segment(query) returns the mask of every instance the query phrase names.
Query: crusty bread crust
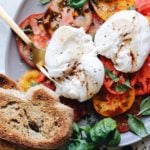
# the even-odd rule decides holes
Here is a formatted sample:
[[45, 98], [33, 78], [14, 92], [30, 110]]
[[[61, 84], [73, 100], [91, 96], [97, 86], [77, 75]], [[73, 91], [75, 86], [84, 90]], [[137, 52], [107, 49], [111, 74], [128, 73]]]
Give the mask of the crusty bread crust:
[[9, 89], [18, 89], [17, 85], [13, 80], [6, 76], [2, 74], [0, 74], [0, 88]]
[[73, 115], [73, 110], [65, 105], [60, 103], [58, 98], [54, 92], [44, 86], [40, 85], [41, 86], [31, 87], [27, 93], [23, 93], [16, 90], [10, 89], [0, 89], [0, 138], [14, 143], [34, 148], [47, 149], [55, 149], [63, 145], [68, 139], [71, 135], [72, 131]]
[[[2, 74], [0, 74], [0, 88], [9, 89], [16, 89], [17, 91], [18, 88], [16, 83], [8, 77]], [[0, 150], [13, 150], [17, 149], [15, 148], [15, 144], [7, 142], [3, 140], [0, 140]]]

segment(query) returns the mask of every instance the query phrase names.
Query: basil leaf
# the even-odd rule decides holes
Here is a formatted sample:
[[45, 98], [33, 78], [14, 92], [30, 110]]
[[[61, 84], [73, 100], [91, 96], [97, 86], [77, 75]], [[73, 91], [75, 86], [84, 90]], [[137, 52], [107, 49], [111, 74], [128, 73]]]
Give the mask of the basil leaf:
[[142, 121], [138, 118], [130, 114], [128, 116], [128, 122], [129, 128], [132, 132], [141, 137], [144, 137], [148, 135], [146, 134], [148, 134], [146, 129]]
[[85, 132], [85, 133], [88, 138], [89, 139], [91, 127], [88, 125], [84, 126], [81, 126], [80, 129]]
[[110, 139], [111, 139], [108, 143], [109, 146], [114, 146], [119, 144], [121, 139], [121, 136], [118, 130], [117, 129], [115, 130], [111, 133], [109, 134], [111, 134]]
[[95, 146], [93, 144], [89, 143], [84, 140], [80, 140], [76, 139], [72, 141], [69, 145], [67, 149], [68, 150], [95, 150]]
[[77, 123], [73, 123], [73, 137], [79, 139], [81, 139], [81, 134], [80, 129]]
[[35, 82], [31, 82], [33, 83], [30, 83], [31, 88], [32, 87], [38, 85], [40, 83]]
[[83, 7], [87, 1], [88, 0], [67, 0], [69, 6], [73, 8], [78, 9]]
[[48, 4], [50, 1], [51, 0], [40, 0], [40, 2], [44, 5]]
[[150, 115], [150, 96], [146, 98], [142, 101], [142, 102], [140, 106], [140, 113], [139, 111], [138, 115], [142, 114], [143, 115]]
[[125, 92], [130, 88], [123, 84], [118, 84], [117, 86], [116, 84], [115, 91], [120, 92]]
[[127, 81], [123, 84], [120, 84], [116, 85], [115, 90], [118, 92], [125, 92], [130, 88], [132, 88], [130, 84], [130, 81], [129, 80], [125, 80]]
[[127, 79], [124, 84], [126, 86], [129, 88], [132, 88], [131, 84], [130, 86], [130, 81], [131, 80]]
[[115, 82], [119, 81], [119, 78], [114, 74], [107, 68], [105, 66], [105, 71], [106, 75], [107, 75]]
[[104, 142], [111, 131], [115, 130], [117, 126], [116, 123], [116, 121], [110, 118], [106, 118], [97, 123], [96, 124], [90, 131], [90, 136], [91, 140], [95, 143], [99, 143], [100, 144]]

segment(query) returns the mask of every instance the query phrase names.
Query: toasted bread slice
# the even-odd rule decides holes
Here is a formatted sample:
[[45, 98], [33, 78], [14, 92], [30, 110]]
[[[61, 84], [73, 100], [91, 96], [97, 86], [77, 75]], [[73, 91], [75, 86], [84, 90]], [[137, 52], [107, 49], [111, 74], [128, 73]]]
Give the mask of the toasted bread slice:
[[71, 135], [72, 131], [73, 115], [73, 110], [67, 106], [60, 103], [58, 98], [54, 92], [43, 86], [39, 85], [31, 88], [26, 92], [28, 93], [23, 93], [19, 91], [11, 89], [0, 89], [0, 138], [11, 142], [29, 147], [35, 148], [46, 149], [55, 149], [63, 145], [68, 139]]
[[[9, 89], [16, 89], [17, 91], [18, 88], [16, 83], [12, 80], [6, 76], [2, 74], [0, 74], [0, 88]], [[0, 140], [0, 150], [15, 150], [15, 145], [11, 143], [7, 142], [3, 140]]]
[[17, 84], [12, 80], [8, 77], [2, 74], [0, 74], [0, 88], [9, 89], [18, 89]]
[[5, 141], [1, 140], [0, 141], [0, 150], [15, 150], [15, 145]]
[[[9, 89], [14, 89], [18, 90], [19, 89], [16, 83], [11, 79], [5, 75], [1, 74], [0, 75], [0, 88]], [[5, 141], [6, 140], [0, 140], [0, 150], [34, 150], [30, 148], [30, 149], [26, 147], [27, 148], [20, 146], [22, 145], [19, 145]]]

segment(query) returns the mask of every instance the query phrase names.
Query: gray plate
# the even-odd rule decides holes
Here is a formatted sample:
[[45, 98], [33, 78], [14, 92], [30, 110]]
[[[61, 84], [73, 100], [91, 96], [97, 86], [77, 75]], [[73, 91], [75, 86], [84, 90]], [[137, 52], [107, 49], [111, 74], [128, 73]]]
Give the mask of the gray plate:
[[[2, 58], [1, 61], [5, 61], [5, 63], [1, 64], [0, 67], [2, 68], [1, 70], [14, 79], [17, 80], [28, 68], [21, 60], [18, 53], [15, 41], [15, 36], [11, 33], [10, 35], [8, 31], [9, 39], [5, 40], [5, 44], [4, 42], [2, 48], [4, 50], [3, 54], [2, 53], [0, 54], [5, 55], [4, 60]], [[0, 2], [1, 4], [8, 3], [8, 4], [11, 8], [11, 10], [7, 9], [10, 13], [11, 11], [16, 12], [16, 13], [17, 14], [13, 13], [12, 17], [16, 18], [16, 22], [18, 23], [22, 20], [27, 16], [34, 13], [38, 13], [43, 11], [46, 9], [46, 5], [44, 8], [39, 2], [39, 0], [15, 0], [11, 1], [9, 0], [5, 0], [5, 2], [2, 1], [4, 0], [0, 0]], [[119, 146], [123, 146], [132, 144], [142, 139], [135, 135], [130, 132], [128, 132], [121, 135], [121, 142]], [[150, 132], [150, 117], [146, 117], [148, 118], [143, 118], [143, 120], [147, 128], [149, 127], [149, 134]], [[1, 29], [1, 24], [0, 27]], [[16, 1], [16, 5], [15, 3]], [[14, 7], [14, 11], [13, 9]], [[17, 9], [17, 12], [16, 11]]]

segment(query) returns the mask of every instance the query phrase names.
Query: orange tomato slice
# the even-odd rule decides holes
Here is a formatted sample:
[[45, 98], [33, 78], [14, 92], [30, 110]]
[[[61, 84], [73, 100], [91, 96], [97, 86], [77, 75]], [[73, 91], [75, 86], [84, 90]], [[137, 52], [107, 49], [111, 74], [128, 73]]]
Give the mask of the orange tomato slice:
[[94, 9], [101, 19], [102, 18], [104, 20], [106, 20], [115, 13], [122, 10], [127, 10], [134, 6], [134, 0], [95, 0], [91, 2], [94, 8]]
[[98, 113], [103, 116], [107, 117], [111, 117], [119, 115], [125, 112], [130, 109], [130, 108], [133, 104], [135, 99], [135, 91], [134, 89], [130, 89], [125, 93], [121, 95], [116, 95], [109, 93], [106, 89], [102, 89], [100, 93], [99, 93], [95, 96], [94, 96], [93, 100], [93, 104], [96, 111]]
[[21, 90], [26, 91], [32, 86], [33, 86], [39, 83], [42, 83], [46, 78], [40, 71], [36, 70], [31, 70], [29, 71], [28, 71], [24, 74], [23, 75], [19, 80], [19, 86]]

